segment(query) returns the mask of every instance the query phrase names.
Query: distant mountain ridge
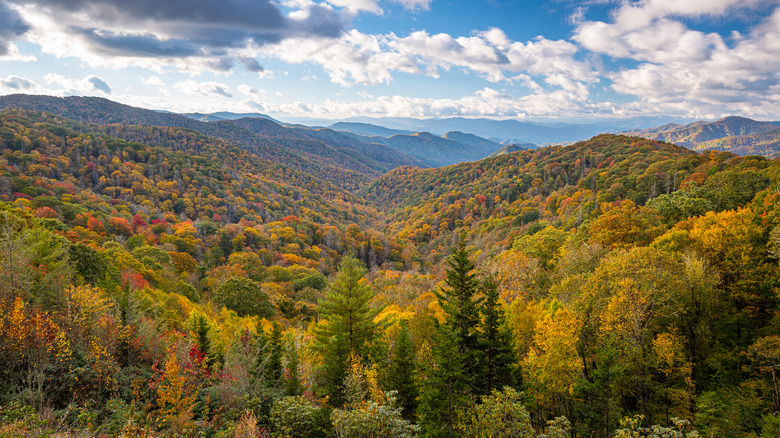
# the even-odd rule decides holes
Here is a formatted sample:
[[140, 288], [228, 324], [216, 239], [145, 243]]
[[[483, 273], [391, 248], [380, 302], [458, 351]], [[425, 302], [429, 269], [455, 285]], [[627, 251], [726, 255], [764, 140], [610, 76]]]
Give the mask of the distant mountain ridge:
[[489, 156], [490, 158], [515, 152], [532, 149], [535, 149], [535, 145], [528, 143], [523, 143], [519, 144], [513, 143], [503, 147]]
[[205, 122], [179, 114], [142, 109], [95, 97], [70, 97], [62, 98], [46, 96], [7, 95], [0, 97], [0, 110], [10, 108], [23, 110], [47, 112], [81, 122], [103, 125], [115, 124], [176, 127], [191, 130], [201, 134], [222, 139], [247, 150], [262, 158], [297, 169], [349, 189], [355, 189], [399, 165], [425, 166], [421, 162], [405, 154], [389, 153], [385, 150], [375, 154], [371, 145], [359, 143], [353, 139], [347, 142], [338, 142], [333, 138], [329, 144], [278, 124], [266, 118], [246, 118]]
[[[341, 184], [354, 189], [398, 166], [436, 167], [485, 158], [503, 146], [497, 143], [465, 132], [450, 132], [441, 137], [426, 133], [411, 133], [366, 125], [356, 126], [366, 133], [392, 134], [388, 138], [374, 135], [366, 136], [327, 128], [282, 124], [263, 114], [215, 113], [211, 114], [191, 113], [186, 115], [133, 107], [102, 98], [90, 97], [60, 97], [20, 95], [0, 96], [0, 110], [8, 108], [47, 112], [81, 122], [102, 125], [118, 124], [131, 125], [177, 127], [224, 140], [250, 151], [262, 158], [286, 165], [337, 184]], [[342, 126], [356, 128], [349, 124]]]
[[624, 132], [624, 134], [669, 142], [695, 150], [700, 151], [710, 149], [732, 152], [741, 155], [761, 155], [772, 158], [780, 156], [780, 122], [770, 122], [758, 121], [743, 117], [730, 116], [712, 122], [698, 121], [685, 125], [671, 124], [640, 130]]

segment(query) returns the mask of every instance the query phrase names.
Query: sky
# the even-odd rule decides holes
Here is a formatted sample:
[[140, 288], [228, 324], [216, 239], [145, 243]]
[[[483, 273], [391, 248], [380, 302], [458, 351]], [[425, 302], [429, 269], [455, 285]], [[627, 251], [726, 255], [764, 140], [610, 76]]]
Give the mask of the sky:
[[664, 116], [688, 119], [713, 119], [734, 114], [762, 120], [780, 120], [780, 0], [550, 0], [57, 0], [0, 0], [0, 94], [93, 95], [140, 107], [179, 112], [261, 112], [280, 119], [300, 117], [335, 119], [354, 117], [475, 117], [527, 120], [603, 120], [641, 116]]

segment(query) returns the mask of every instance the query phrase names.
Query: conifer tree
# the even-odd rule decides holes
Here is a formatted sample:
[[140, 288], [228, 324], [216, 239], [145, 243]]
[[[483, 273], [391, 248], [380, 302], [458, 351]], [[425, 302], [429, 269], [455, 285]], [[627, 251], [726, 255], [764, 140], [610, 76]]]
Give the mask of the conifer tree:
[[303, 387], [300, 380], [300, 376], [298, 368], [299, 366], [299, 357], [295, 339], [292, 339], [285, 351], [286, 355], [288, 372], [285, 383], [285, 396], [300, 396], [303, 392]]
[[378, 324], [373, 321], [379, 311], [368, 306], [374, 295], [370, 288], [361, 281], [367, 271], [361, 262], [352, 258], [345, 258], [341, 263], [335, 281], [329, 286], [325, 298], [319, 304], [321, 322], [315, 329], [315, 337], [312, 348], [322, 356], [321, 376], [324, 381], [324, 386], [332, 405], [337, 407], [344, 403], [343, 390], [343, 381], [347, 374], [347, 359], [350, 353], [354, 353], [364, 360], [368, 356], [367, 347], [375, 341]]
[[260, 329], [256, 338], [257, 351], [253, 365], [250, 371], [250, 383], [255, 390], [261, 390], [265, 385], [266, 367], [268, 362], [267, 351], [268, 341], [263, 330]]
[[414, 377], [415, 371], [415, 367], [414, 354], [408, 324], [404, 319], [400, 323], [400, 327], [397, 341], [393, 350], [392, 360], [390, 366], [388, 379], [390, 389], [397, 391], [397, 399], [399, 406], [403, 409], [402, 413], [405, 419], [410, 419], [414, 418], [417, 405], [417, 398], [418, 392]]
[[214, 363], [214, 356], [212, 351], [210, 337], [209, 339], [210, 326], [209, 322], [205, 315], [201, 314], [197, 314], [192, 321], [192, 327], [195, 337], [195, 342], [198, 348], [203, 355], [204, 361], [207, 368], [210, 369]]
[[480, 320], [479, 308], [480, 300], [477, 296], [480, 287], [466, 248], [464, 236], [461, 236], [458, 246], [449, 260], [445, 278], [446, 288], [434, 292], [444, 313], [444, 322], [436, 325], [432, 353], [435, 366], [429, 368], [425, 376], [419, 410], [421, 426], [428, 436], [452, 436], [458, 415], [477, 392], [479, 369], [481, 363], [480, 342], [478, 327]]
[[281, 325], [277, 322], [273, 322], [272, 329], [267, 346], [267, 362], [265, 368], [265, 377], [266, 385], [270, 388], [275, 388], [280, 386], [283, 369], [282, 359], [283, 355], [282, 332]]
[[482, 283], [483, 299], [480, 311], [482, 318], [480, 329], [480, 339], [482, 355], [482, 363], [479, 368], [480, 372], [478, 390], [483, 395], [491, 394], [494, 389], [501, 391], [504, 386], [512, 386], [512, 370], [514, 362], [514, 352], [512, 346], [512, 336], [506, 323], [504, 311], [499, 302], [498, 282], [493, 278], [485, 278]]

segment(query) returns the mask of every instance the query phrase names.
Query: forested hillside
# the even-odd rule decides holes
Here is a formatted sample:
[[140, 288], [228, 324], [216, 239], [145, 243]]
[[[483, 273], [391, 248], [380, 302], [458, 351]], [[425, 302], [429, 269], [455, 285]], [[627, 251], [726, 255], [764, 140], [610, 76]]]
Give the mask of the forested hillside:
[[478, 161], [431, 169], [407, 166], [417, 162], [333, 131], [281, 125], [258, 119], [231, 120], [231, 129], [176, 126], [85, 106], [80, 113], [4, 110], [0, 119], [0, 436], [441, 437], [776, 437], [780, 431], [777, 366], [780, 347], [780, 160], [712, 151], [700, 153], [656, 140], [604, 134], [573, 145], [512, 152]]

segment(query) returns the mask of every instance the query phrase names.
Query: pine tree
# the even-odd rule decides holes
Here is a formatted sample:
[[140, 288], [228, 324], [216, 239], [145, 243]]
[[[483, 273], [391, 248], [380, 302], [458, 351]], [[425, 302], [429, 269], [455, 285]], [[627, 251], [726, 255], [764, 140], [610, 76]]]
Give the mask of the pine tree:
[[205, 363], [208, 369], [211, 369], [214, 362], [214, 356], [212, 351], [210, 337], [209, 339], [210, 326], [209, 322], [205, 315], [201, 314], [197, 314], [192, 321], [192, 327], [195, 337], [195, 342], [198, 348], [203, 355]]
[[288, 374], [285, 383], [285, 396], [300, 396], [303, 392], [303, 387], [301, 383], [298, 367], [299, 367], [299, 357], [295, 340], [293, 338], [286, 349], [286, 354]]
[[491, 394], [494, 389], [501, 390], [505, 386], [511, 386], [513, 379], [512, 373], [515, 360], [512, 345], [512, 336], [506, 323], [504, 311], [498, 301], [499, 296], [497, 280], [487, 277], [482, 283], [483, 299], [480, 311], [482, 315], [482, 322], [480, 326], [480, 339], [482, 355], [482, 363], [480, 369], [479, 383], [477, 388], [481, 394], [486, 395]]
[[407, 322], [403, 319], [400, 323], [400, 328], [397, 341], [394, 348], [388, 376], [388, 380], [390, 389], [397, 391], [397, 399], [398, 403], [403, 410], [402, 412], [405, 419], [410, 419], [414, 418], [417, 405], [417, 398], [418, 392], [414, 377], [415, 371], [415, 365], [413, 348], [410, 334]]
[[379, 310], [369, 308], [369, 302], [374, 295], [370, 288], [361, 281], [367, 271], [360, 261], [346, 257], [341, 263], [335, 280], [328, 288], [325, 298], [319, 302], [320, 316], [322, 320], [315, 330], [313, 349], [322, 356], [321, 376], [324, 381], [324, 387], [330, 398], [330, 403], [334, 406], [340, 406], [343, 402], [343, 382], [347, 372], [347, 357], [353, 352], [363, 359], [368, 357], [367, 351], [375, 339], [378, 325], [373, 321]]
[[453, 331], [447, 325], [439, 325], [433, 337], [434, 344], [429, 351], [422, 353], [430, 357], [420, 359], [419, 380], [420, 392], [418, 410], [419, 424], [423, 431], [423, 436], [430, 437], [451, 437], [457, 421], [458, 412], [463, 411], [469, 400], [468, 392], [469, 388], [464, 370], [465, 365], [463, 357], [457, 354], [457, 342]]
[[258, 391], [263, 389], [265, 385], [266, 368], [268, 360], [267, 353], [267, 349], [268, 341], [263, 330], [260, 329], [256, 338], [257, 347], [257, 351], [253, 365], [250, 371], [250, 382], [254, 390]]
[[283, 369], [282, 359], [283, 355], [282, 332], [281, 326], [278, 322], [274, 322], [267, 346], [267, 361], [264, 372], [265, 376], [266, 386], [270, 388], [276, 388], [280, 386]]
[[457, 247], [449, 261], [445, 276], [445, 283], [449, 288], [434, 292], [445, 314], [444, 326], [453, 333], [456, 352], [464, 361], [464, 377], [468, 386], [475, 384], [474, 376], [476, 376], [479, 363], [480, 350], [479, 335], [477, 328], [480, 322], [479, 307], [481, 301], [477, 296], [480, 286], [474, 272], [474, 265], [470, 260], [463, 235]]
[[445, 278], [447, 288], [434, 292], [444, 313], [444, 322], [436, 325], [432, 355], [433, 366], [429, 365], [422, 370], [424, 375], [419, 411], [421, 425], [428, 436], [452, 436], [458, 413], [465, 407], [477, 392], [479, 367], [482, 363], [478, 327], [480, 320], [479, 308], [480, 300], [477, 296], [480, 287], [466, 248], [464, 237], [462, 235], [458, 246], [449, 260]]

